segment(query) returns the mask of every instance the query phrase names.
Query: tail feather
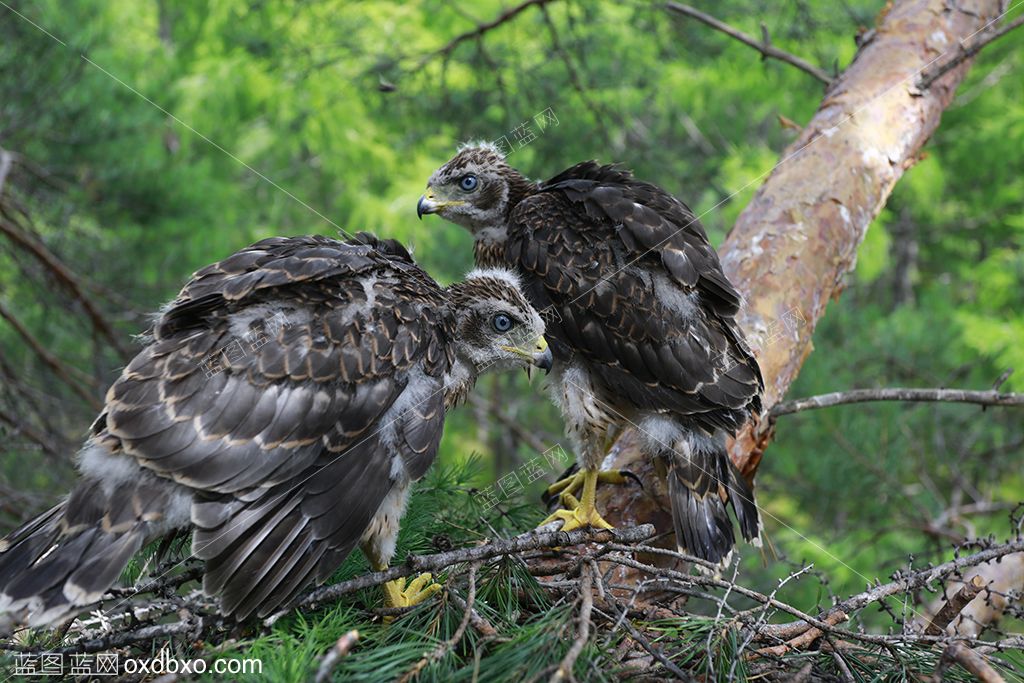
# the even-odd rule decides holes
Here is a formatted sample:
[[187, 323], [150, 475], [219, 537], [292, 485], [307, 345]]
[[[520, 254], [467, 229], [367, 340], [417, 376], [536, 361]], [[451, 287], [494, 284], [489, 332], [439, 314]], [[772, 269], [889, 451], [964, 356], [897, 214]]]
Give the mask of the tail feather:
[[680, 452], [662, 453], [668, 461], [668, 491], [672, 506], [673, 523], [678, 545], [681, 550], [716, 564], [727, 563], [736, 541], [733, 523], [727, 508], [732, 507], [744, 539], [757, 543], [760, 531], [760, 522], [752, 488], [733, 465], [723, 444], [712, 438], [689, 442]]
[[150, 539], [168, 531], [168, 521], [183, 504], [178, 492], [149, 477], [141, 476], [125, 481], [108, 491], [98, 481], [86, 479], [79, 483], [67, 500], [24, 525], [0, 542], [0, 623], [9, 628], [18, 623], [34, 627], [51, 625], [72, 616], [83, 608], [99, 601], [103, 594], [115, 583], [133, 555]]

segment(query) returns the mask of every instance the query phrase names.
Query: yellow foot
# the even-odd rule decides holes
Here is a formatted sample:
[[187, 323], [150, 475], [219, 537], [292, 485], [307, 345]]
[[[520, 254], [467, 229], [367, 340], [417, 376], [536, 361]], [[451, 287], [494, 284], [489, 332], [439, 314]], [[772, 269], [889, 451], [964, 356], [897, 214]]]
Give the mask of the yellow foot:
[[[560, 491], [560, 500], [565, 509], [557, 510], [540, 524], [543, 526], [558, 519], [563, 522], [561, 530], [566, 531], [584, 527], [610, 529], [615, 528], [605, 520], [596, 509], [596, 488], [598, 481], [621, 484], [626, 482], [626, 476], [618, 472], [600, 472], [586, 469], [555, 484], [552, 488], [558, 487], [554, 492]], [[582, 487], [582, 496], [580, 500], [576, 499], [572, 492]]]
[[441, 590], [443, 586], [432, 582], [432, 575], [428, 573], [423, 573], [406, 585], [406, 578], [401, 578], [384, 584], [385, 602], [387, 607], [392, 608], [410, 607], [420, 604]]
[[560, 499], [567, 509], [561, 509], [557, 510], [542, 522], [541, 527], [553, 521], [559, 520], [563, 521], [560, 531], [571, 531], [579, 528], [590, 527], [602, 529], [613, 529], [614, 527], [603, 518], [593, 505], [586, 509], [572, 494], [563, 494]]
[[[584, 482], [587, 470], [580, 470], [570, 476], [555, 482], [548, 487], [546, 491], [546, 496], [551, 497], [561, 494], [574, 494], [580, 489]], [[628, 476], [618, 471], [600, 471], [596, 473], [596, 483], [613, 484], [626, 484], [629, 480]], [[636, 479], [635, 475], [629, 474], [632, 478]]]

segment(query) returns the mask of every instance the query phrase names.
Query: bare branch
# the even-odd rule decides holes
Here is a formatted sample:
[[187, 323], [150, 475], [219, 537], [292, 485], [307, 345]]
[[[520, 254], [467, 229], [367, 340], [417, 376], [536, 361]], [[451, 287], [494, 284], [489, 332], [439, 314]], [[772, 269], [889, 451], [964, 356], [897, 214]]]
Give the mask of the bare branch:
[[479, 24], [473, 29], [460, 34], [452, 39], [444, 46], [429, 54], [421, 60], [417, 68], [421, 68], [432, 59], [439, 57], [448, 57], [458, 46], [464, 42], [481, 38], [485, 34], [511, 20], [528, 8], [534, 6], [543, 6], [554, 0], [526, 0], [520, 4], [502, 12], [493, 20]]
[[[566, 547], [589, 543], [638, 543], [653, 537], [655, 533], [653, 525], [645, 524], [636, 527], [610, 530], [584, 529], [567, 532], [531, 532], [505, 540], [493, 541], [487, 544], [430, 555], [408, 557], [404, 563], [383, 571], [369, 574], [313, 591], [300, 600], [297, 607], [308, 607], [335, 599], [346, 594], [416, 573], [440, 570], [459, 563], [476, 561], [534, 550], [558, 547]], [[270, 624], [278, 618], [280, 613], [267, 619]]]
[[952, 642], [947, 647], [944, 652], [938, 668], [932, 679], [935, 683], [941, 683], [944, 679], [943, 673], [947, 662], [955, 662], [974, 675], [983, 683], [1005, 683], [1004, 679], [985, 661], [984, 657], [960, 642]]
[[75, 368], [67, 365], [45, 348], [15, 315], [0, 302], [0, 317], [4, 318], [19, 334], [45, 364], [62, 380], [97, 411], [102, 406], [89, 389], [89, 385], [95, 387], [97, 380]]
[[338, 664], [340, 660], [348, 654], [358, 641], [360, 636], [358, 630], [351, 630], [342, 636], [328, 652], [323, 657], [317, 671], [315, 678], [315, 683], [325, 683], [331, 679], [331, 675], [334, 669]]
[[[770, 656], [781, 657], [789, 652], [805, 649], [824, 634], [822, 630], [814, 627], [810, 627], [802, 633], [788, 641], [776, 646], [761, 649], [755, 652], [748, 654], [748, 658], [753, 658], [759, 656]], [[831, 626], [847, 621], [849, 617], [844, 611], [840, 610], [830, 614], [824, 621]]]
[[573, 669], [576, 661], [589, 640], [593, 607], [593, 571], [588, 563], [581, 566], [581, 578], [579, 583], [580, 605], [577, 636], [569, 650], [564, 657], [556, 671], [549, 680], [554, 683], [565, 680], [574, 680]]
[[693, 18], [753, 48], [761, 53], [763, 59], [772, 58], [789, 64], [823, 82], [826, 86], [831, 85], [833, 78], [821, 68], [813, 65], [801, 58], [778, 48], [770, 43], [766, 27], [762, 23], [762, 40], [758, 40], [747, 34], [721, 21], [690, 6], [675, 2], [668, 2], [665, 6], [668, 10]]
[[21, 248], [33, 255], [80, 304], [97, 331], [111, 343], [123, 359], [128, 359], [132, 355], [123, 344], [111, 325], [102, 315], [99, 310], [85, 294], [78, 278], [64, 263], [38, 240], [8, 221], [0, 219], [0, 231]]
[[956, 55], [948, 60], [925, 71], [918, 80], [916, 86], [921, 91], [927, 90], [935, 81], [964, 62], [977, 54], [986, 46], [1024, 24], [1024, 14], [1014, 20], [996, 29], [980, 33], [968, 44], [960, 43], [960, 49]]
[[986, 406], [1024, 406], [1024, 394], [948, 389], [888, 388], [862, 389], [833, 393], [778, 403], [771, 410], [769, 415], [773, 418], [802, 411], [855, 403], [879, 401], [940, 402], [971, 403]]

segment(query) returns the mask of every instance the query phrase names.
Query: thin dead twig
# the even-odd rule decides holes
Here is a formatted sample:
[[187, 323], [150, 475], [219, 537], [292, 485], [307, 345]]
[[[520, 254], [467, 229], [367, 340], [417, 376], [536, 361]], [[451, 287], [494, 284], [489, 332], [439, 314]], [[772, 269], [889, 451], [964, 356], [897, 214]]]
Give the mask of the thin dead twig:
[[797, 56], [776, 47], [768, 40], [767, 31], [763, 31], [763, 39], [759, 41], [751, 36], [727, 24], [716, 18], [687, 5], [675, 2], [668, 2], [665, 6], [668, 10], [697, 20], [753, 48], [761, 53], [763, 59], [772, 58], [791, 65], [819, 80], [827, 86], [832, 84], [833, 78], [822, 69]]
[[984, 581], [979, 575], [975, 575], [966, 583], [937, 611], [923, 632], [929, 635], [941, 635], [946, 628], [971, 600], [973, 600], [984, 587]]
[[342, 636], [322, 658], [315, 677], [315, 683], [325, 683], [331, 679], [331, 674], [342, 658], [346, 656], [357, 643], [360, 636], [358, 630], [351, 630]]
[[94, 327], [117, 351], [123, 360], [128, 360], [132, 354], [124, 345], [122, 339], [117, 335], [109, 322], [105, 319], [91, 299], [85, 295], [82, 285], [77, 276], [54, 254], [39, 241], [8, 221], [0, 220], [0, 229], [10, 240], [35, 257], [80, 304]]
[[89, 391], [89, 386], [96, 387], [96, 380], [73, 367], [65, 364], [42, 345], [28, 329], [7, 307], [0, 303], [0, 316], [8, 322], [42, 361], [52, 370], [55, 375], [63, 381], [95, 410], [99, 410], [101, 405], [97, 398]]
[[1024, 406], [1024, 394], [1006, 393], [995, 391], [979, 391], [947, 389], [889, 388], [861, 389], [842, 392], [837, 392], [779, 403], [772, 407], [769, 415], [773, 418], [802, 411], [855, 403], [881, 401], [937, 402], [971, 403], [986, 406]]
[[579, 585], [580, 601], [579, 620], [577, 636], [569, 650], [562, 660], [558, 668], [550, 679], [550, 683], [555, 683], [565, 680], [575, 680], [573, 669], [576, 661], [589, 640], [593, 607], [593, 571], [589, 564], [585, 563], [581, 565], [581, 575]]
[[1014, 20], [996, 29], [979, 34], [974, 40], [967, 44], [960, 43], [960, 49], [956, 55], [948, 60], [925, 71], [918, 80], [916, 86], [921, 91], [927, 90], [935, 81], [964, 62], [977, 54], [984, 48], [991, 43], [1024, 24], [1024, 14]]
[[531, 6], [543, 6], [554, 0], [527, 0], [504, 11], [493, 20], [478, 24], [475, 28], [458, 35], [442, 47], [430, 53], [421, 60], [416, 70], [419, 70], [434, 58], [441, 57], [446, 58], [461, 44], [467, 41], [478, 39], [487, 33], [511, 20]]
[[985, 661], [984, 656], [968, 647], [961, 642], [952, 642], [945, 649], [932, 679], [933, 683], [941, 683], [944, 677], [943, 675], [951, 663], [955, 662], [974, 675], [982, 683], [1005, 683], [1003, 677]]

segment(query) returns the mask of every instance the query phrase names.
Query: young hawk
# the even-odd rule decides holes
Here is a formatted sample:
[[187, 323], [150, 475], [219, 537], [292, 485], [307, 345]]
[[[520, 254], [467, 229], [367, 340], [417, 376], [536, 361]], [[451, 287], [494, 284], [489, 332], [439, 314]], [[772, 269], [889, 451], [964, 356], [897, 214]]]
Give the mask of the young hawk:
[[[266, 615], [289, 602], [307, 583], [328, 579], [358, 542], [377, 570], [385, 568], [392, 555], [410, 484], [424, 475], [436, 456], [447, 409], [465, 397], [482, 371], [532, 364], [551, 367], [541, 319], [525, 299], [513, 274], [501, 269], [473, 271], [464, 281], [443, 290], [397, 242], [362, 234], [347, 243], [319, 236], [266, 239], [196, 273], [174, 301], [161, 311], [143, 348], [108, 391], [105, 405], [79, 458], [81, 480], [66, 500], [0, 541], [0, 620], [39, 626], [62, 620], [98, 601], [120, 575], [131, 556], [149, 541], [191, 529], [193, 554], [205, 560], [204, 590], [220, 596], [221, 610], [240, 619]], [[388, 606], [413, 604], [435, 591], [425, 574], [407, 588], [398, 581], [385, 587]]]
[[[644, 452], [665, 462], [678, 545], [711, 562], [724, 561], [734, 545], [733, 525], [725, 506], [733, 507], [743, 535], [749, 541], [759, 536], [759, 520], [752, 489], [731, 464], [721, 434], [732, 433], [759, 409], [763, 384], [759, 368], [734, 320], [741, 299], [725, 275], [700, 223], [687, 206], [656, 186], [636, 179], [628, 171], [587, 160], [544, 182], [532, 183], [510, 166], [492, 145], [467, 146], [431, 176], [417, 213], [436, 213], [472, 232], [478, 267], [510, 266], [520, 274], [528, 297], [545, 318], [555, 359], [553, 391], [584, 471], [553, 486], [567, 508], [551, 516], [564, 521], [563, 530], [583, 525], [609, 526], [594, 507], [597, 481], [623, 482], [620, 473], [598, 471], [615, 431], [634, 425], [642, 436]], [[571, 493], [583, 487], [579, 502]]]

